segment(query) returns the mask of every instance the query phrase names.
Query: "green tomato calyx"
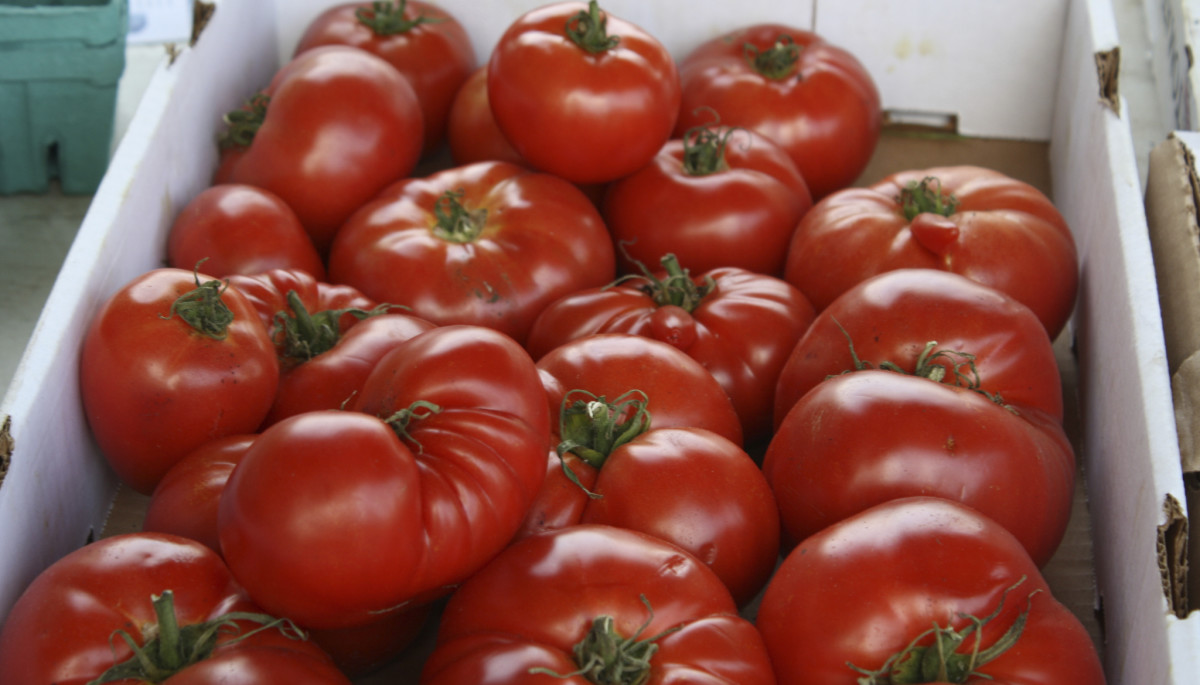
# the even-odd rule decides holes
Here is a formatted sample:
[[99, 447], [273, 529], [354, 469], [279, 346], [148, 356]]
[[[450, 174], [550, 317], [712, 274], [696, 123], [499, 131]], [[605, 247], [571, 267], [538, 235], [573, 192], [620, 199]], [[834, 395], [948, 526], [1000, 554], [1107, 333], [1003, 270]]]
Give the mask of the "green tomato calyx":
[[259, 129], [264, 123], [270, 99], [265, 93], [259, 92], [246, 101], [241, 107], [226, 114], [224, 120], [227, 127], [224, 133], [219, 137], [218, 141], [220, 149], [237, 148], [246, 148], [250, 146]]
[[378, 36], [388, 36], [404, 33], [422, 24], [442, 22], [443, 18], [426, 16], [422, 13], [411, 19], [405, 19], [407, 0], [372, 1], [370, 8], [360, 7], [355, 10], [355, 16], [358, 21], [369, 28]]
[[922, 180], [911, 182], [902, 189], [899, 196], [894, 199], [900, 205], [902, 213], [906, 220], [911, 221], [921, 213], [932, 213], [948, 217], [956, 212], [959, 202], [954, 194], [943, 192], [940, 180], [935, 177], [926, 177]]
[[593, 55], [602, 53], [617, 46], [621, 39], [616, 36], [609, 36], [607, 32], [607, 15], [600, 10], [597, 0], [590, 0], [587, 12], [581, 11], [569, 18], [566, 24], [565, 31], [568, 38], [582, 49]]
[[213, 279], [200, 284], [198, 271], [193, 270], [196, 288], [178, 297], [172, 304], [167, 315], [160, 317], [166, 320], [177, 316], [202, 335], [217, 340], [224, 340], [228, 334], [228, 329], [236, 317], [225, 303], [221, 296], [227, 286], [224, 282]]
[[746, 43], [743, 47], [744, 57], [755, 71], [770, 80], [782, 80], [794, 72], [800, 56], [801, 46], [797, 45], [792, 37], [782, 33], [770, 48], [762, 50], [750, 43]]
[[469, 210], [463, 202], [464, 189], [447, 191], [437, 199], [434, 209], [435, 223], [432, 230], [436, 236], [446, 241], [465, 244], [477, 239], [487, 224], [488, 209]]

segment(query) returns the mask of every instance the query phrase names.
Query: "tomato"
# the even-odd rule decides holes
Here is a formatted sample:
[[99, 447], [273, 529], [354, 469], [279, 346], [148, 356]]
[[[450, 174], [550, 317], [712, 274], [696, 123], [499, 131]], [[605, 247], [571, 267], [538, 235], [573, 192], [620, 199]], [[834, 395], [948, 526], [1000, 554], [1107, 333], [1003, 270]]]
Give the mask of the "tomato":
[[712, 571], [686, 552], [651, 536], [606, 526], [586, 525], [525, 538], [507, 549], [452, 595], [440, 622], [437, 646], [426, 663], [420, 681], [423, 685], [588, 684], [597, 682], [664, 683], [737, 683], [741, 685], [773, 685], [775, 681], [760, 637], [750, 622], [737, 615], [733, 600]]
[[220, 548], [217, 525], [218, 502], [229, 476], [256, 438], [256, 434], [226, 436], [208, 441], [189, 453], [167, 471], [154, 490], [147, 505], [142, 526], [143, 531], [174, 534], [200, 542], [219, 554]]
[[833, 377], [817, 384], [796, 403], [782, 422], [765, 453], [762, 468], [778, 502], [789, 546], [836, 522], [880, 502], [915, 495], [939, 496], [967, 504], [1013, 532], [1039, 567], [1049, 562], [1063, 537], [1071, 513], [1075, 468], [1074, 452], [1060, 422], [1028, 407], [1016, 413], [971, 389], [886, 370], [863, 370]]
[[810, 536], [788, 555], [766, 589], [756, 620], [781, 683], [842, 684], [852, 682], [995, 683], [1103, 685], [1105, 679], [1095, 646], [1080, 620], [1053, 596], [1044, 579], [1016, 539], [1002, 526], [962, 504], [936, 498], [906, 498], [874, 507]]
[[776, 144], [748, 130], [697, 125], [682, 138], [668, 141], [647, 166], [608, 185], [601, 211], [616, 243], [621, 246], [620, 268], [625, 272], [637, 272], [639, 264], [656, 264], [669, 253], [699, 272], [729, 266], [782, 277], [788, 245], [798, 222], [813, 204], [807, 185], [786, 152]]
[[319, 251], [324, 254], [338, 229], [350, 214], [389, 184], [408, 175], [415, 167], [423, 148], [424, 124], [417, 96], [406, 79], [387, 62], [365, 51], [346, 46], [322, 46], [296, 56], [276, 73], [270, 84], [243, 107], [227, 116], [230, 126], [222, 138], [221, 160], [214, 183], [240, 183], [261, 187], [276, 194], [293, 209]]
[[544, 477], [549, 431], [545, 394], [532, 359], [514, 340], [490, 329], [474, 326], [443, 326], [422, 333], [395, 347], [377, 363], [350, 410], [309, 411], [280, 421], [263, 431], [230, 477], [219, 503], [218, 522], [221, 547], [233, 574], [259, 604], [314, 629], [347, 628], [372, 622], [384, 611], [426, 602], [450, 591], [511, 540]]
[[[38, 575], [17, 600], [0, 631], [0, 683], [85, 685], [107, 674], [110, 682], [125, 684], [204, 685], [285, 682], [301, 685], [349, 685], [350, 681], [330, 661], [328, 657], [291, 624], [261, 613], [234, 581], [218, 555], [200, 543], [177, 536], [149, 533], [136, 533], [101, 539], [66, 555]], [[132, 645], [136, 645], [149, 663], [163, 670], [153, 676], [138, 670]], [[109, 671], [121, 663], [123, 670]]]
[[[351, 286], [319, 280], [308, 273], [295, 269], [272, 269], [252, 274], [234, 274], [227, 278], [227, 282], [251, 302], [264, 326], [275, 334], [279, 314], [289, 315], [297, 304], [307, 311], [313, 313], [340, 310], [347, 310], [337, 318], [337, 333], [344, 333], [361, 320], [362, 316], [355, 316], [353, 312], [373, 310], [378, 306], [377, 302]], [[285, 341], [273, 334], [281, 356], [286, 356]]]
[[880, 96], [872, 77], [852, 53], [827, 41], [813, 32], [778, 24], [765, 23], [744, 27], [703, 42], [681, 60], [679, 66], [682, 95], [675, 137], [706, 120], [706, 107], [717, 112], [723, 124], [749, 129], [769, 138], [787, 150], [815, 199], [852, 184], [870, 161], [883, 127]]
[[503, 162], [482, 162], [437, 172], [425, 178], [404, 180], [388, 188], [349, 220], [333, 243], [329, 264], [330, 280], [351, 285], [376, 300], [408, 306], [413, 314], [439, 324], [469, 324], [490, 327], [523, 342], [534, 318], [548, 303], [572, 291], [609, 282], [615, 276], [615, 259], [610, 236], [594, 204], [578, 189], [560, 178]]
[[149, 271], [126, 284], [101, 305], [84, 334], [79, 365], [80, 392], [88, 423], [100, 449], [118, 476], [134, 490], [148, 495], [171, 466], [205, 441], [228, 435], [254, 432], [269, 410], [279, 383], [279, 365], [272, 342], [250, 302], [238, 291], [200, 274], [171, 267]]
[[549, 416], [559, 417], [565, 396], [574, 391], [583, 390], [596, 396], [613, 400], [633, 390], [647, 397], [652, 428], [695, 427], [708, 429], [740, 446], [743, 440], [742, 429], [732, 402], [712, 375], [701, 364], [673, 346], [646, 337], [621, 333], [600, 333], [571, 340], [542, 355], [537, 361], [548, 404]]
[[1057, 336], [1073, 311], [1078, 285], [1078, 261], [1075, 243], [1067, 223], [1049, 199], [1035, 187], [996, 171], [972, 165], [906, 171], [894, 174], [866, 188], [845, 189], [823, 199], [800, 221], [788, 249], [785, 278], [805, 293], [819, 310], [825, 307], [844, 291], [867, 277], [895, 268], [927, 268], [951, 271], [1004, 292], [1034, 310], [1052, 338]]
[[775, 388], [779, 374], [795, 345], [814, 318], [814, 310], [799, 291], [781, 279], [735, 267], [718, 268], [693, 275], [671, 255], [661, 261], [664, 271], [626, 278], [619, 283], [569, 294], [547, 306], [535, 320], [525, 345], [536, 359], [568, 341], [597, 333], [617, 332], [641, 335], [670, 344], [702, 364], [714, 376], [731, 399], [738, 414], [747, 443], [759, 441], [769, 436]]
[[[680, 546], [715, 571], [739, 606], [747, 604], [759, 592], [775, 567], [780, 547], [779, 514], [767, 479], [749, 454], [728, 439], [701, 428], [651, 428], [642, 400], [600, 401], [588, 394], [569, 395], [559, 431], [561, 457], [554, 453], [543, 490], [526, 520], [524, 534], [582, 523], [604, 524], [640, 531]], [[641, 402], [643, 408], [628, 419], [621, 416], [627, 404]]]
[[429, 153], [443, 143], [447, 116], [458, 89], [475, 67], [475, 53], [469, 36], [456, 18], [436, 4], [419, 0], [387, 0], [383, 2], [352, 2], [334, 5], [312, 20], [299, 40], [295, 54], [323, 45], [347, 45], [367, 51], [385, 60], [400, 72], [410, 83], [419, 102], [424, 122], [424, 152]]
[[557, 2], [527, 12], [514, 21], [497, 40], [488, 63], [487, 92], [496, 123], [518, 153], [536, 167], [576, 183], [604, 183], [634, 172], [649, 162], [670, 136], [678, 114], [680, 99], [679, 75], [673, 58], [660, 41], [637, 26], [601, 10], [595, 0], [585, 5], [579, 2]]
[[775, 398], [775, 425], [779, 425], [790, 408], [807, 392], [827, 377], [860, 368], [894, 365], [906, 372], [927, 376], [945, 375], [947, 381], [987, 393], [1019, 411], [1035, 410], [1061, 422], [1063, 417], [1062, 381], [1052, 343], [1035, 314], [1029, 308], [1001, 292], [950, 272], [926, 269], [898, 269], [872, 277], [850, 289], [819, 314], [796, 345], [780, 373]]
[[238, 184], [224, 184], [210, 187], [202, 191], [183, 208], [173, 223], [168, 238], [168, 265], [178, 268], [191, 269], [199, 267], [218, 278], [234, 274], [253, 274], [277, 268], [304, 270], [320, 281], [326, 276], [324, 263], [295, 213], [276, 195], [264, 189]]
[[464, 165], [476, 162], [496, 160], [525, 165], [525, 161], [516, 151], [501, 132], [492, 113], [487, 93], [487, 66], [482, 66], [468, 76], [457, 93], [447, 116], [446, 135], [452, 158], [457, 165]]

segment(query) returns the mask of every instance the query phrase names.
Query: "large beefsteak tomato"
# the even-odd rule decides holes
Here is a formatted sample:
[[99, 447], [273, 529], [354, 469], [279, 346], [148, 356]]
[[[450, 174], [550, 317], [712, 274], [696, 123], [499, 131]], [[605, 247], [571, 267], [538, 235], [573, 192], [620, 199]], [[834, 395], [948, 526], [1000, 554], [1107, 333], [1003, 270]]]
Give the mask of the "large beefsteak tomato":
[[759, 634], [750, 622], [739, 616], [732, 598], [711, 569], [677, 547], [648, 535], [607, 526], [585, 525], [529, 537], [511, 545], [461, 587], [451, 598], [440, 621], [437, 646], [424, 666], [421, 685], [589, 685], [593, 683], [772, 685], [776, 682]]
[[1105, 678], [1094, 642], [1078, 618], [1052, 595], [1050, 588], [1019, 542], [1004, 528], [967, 506], [946, 500], [920, 497], [895, 500], [874, 507], [808, 537], [787, 556], [766, 589], [756, 620], [780, 682], [819, 685], [906, 683], [1061, 685], [1103, 685]]
[[634, 172], [650, 161], [670, 136], [678, 114], [680, 98], [679, 76], [673, 57], [657, 39], [639, 27], [601, 10], [595, 0], [588, 2], [557, 2], [529, 11], [512, 23], [497, 41], [488, 63], [487, 92], [496, 123], [519, 154], [533, 166], [576, 183], [604, 183]]
[[308, 412], [282, 420], [262, 432], [234, 470], [220, 499], [218, 518], [220, 545], [232, 572], [257, 603], [313, 629], [347, 628], [372, 622], [381, 614], [409, 604], [420, 604], [447, 593], [505, 546], [515, 533], [544, 478], [550, 428], [545, 393], [532, 359], [513, 339], [479, 326], [447, 326], [431, 329], [396, 346], [376, 364], [351, 409]]
[[603, 285], [616, 276], [613, 243], [595, 206], [581, 190], [562, 179], [505, 162], [492, 161], [451, 168], [423, 178], [408, 179], [388, 187], [347, 222], [334, 242], [329, 259], [329, 279], [355, 287], [378, 301], [407, 306], [413, 314], [439, 324], [470, 324], [494, 328], [523, 343], [533, 320], [548, 303], [578, 289]]
[[1078, 264], [1075, 242], [1067, 223], [1048, 197], [1030, 184], [989, 169], [970, 165], [898, 172], [866, 188], [844, 189], [825, 198], [806, 214], [795, 231], [788, 249], [784, 278], [804, 292], [818, 309], [823, 309], [841, 293], [870, 276], [895, 268], [927, 268], [951, 271], [1004, 292], [1034, 310], [1052, 338], [1056, 337], [1073, 311], [1078, 283]]
[[715, 110], [723, 124], [750, 129], [776, 142], [789, 153], [815, 199], [852, 184], [870, 161], [882, 129], [881, 97], [871, 76], [853, 54], [810, 31], [772, 23], [746, 26], [703, 42], [679, 62], [682, 96], [675, 136], [681, 136], [690, 128], [704, 122], [706, 109]]

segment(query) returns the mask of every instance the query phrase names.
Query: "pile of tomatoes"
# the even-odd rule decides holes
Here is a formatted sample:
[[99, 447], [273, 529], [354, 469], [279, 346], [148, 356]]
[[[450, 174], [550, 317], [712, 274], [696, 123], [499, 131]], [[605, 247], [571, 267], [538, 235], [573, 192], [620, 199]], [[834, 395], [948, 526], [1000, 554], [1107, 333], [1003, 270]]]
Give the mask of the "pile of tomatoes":
[[104, 538], [60, 559], [33, 582], [0, 630], [0, 681], [7, 683], [342, 683], [380, 671], [431, 630], [437, 639], [410, 682], [443, 685], [486, 683], [1103, 683], [1100, 661], [1085, 628], [1052, 594], [1040, 572], [1066, 531], [1076, 468], [1052, 343], [1073, 310], [1078, 266], [1070, 230], [1047, 198], [1028, 184], [978, 166], [915, 170], [852, 189], [875, 149], [883, 119], [876, 85], [854, 56], [811, 32], [777, 24], [743, 27], [703, 43], [678, 62], [653, 35], [592, 3], [555, 2], [515, 18], [482, 66], [457, 19], [432, 3], [401, 1], [337, 5], [317, 17], [271, 82], [228, 116], [213, 184], [182, 210], [170, 232], [166, 266], [134, 279], [96, 311], [79, 358], [82, 400], [98, 446], [127, 487], [150, 496], [143, 532]]

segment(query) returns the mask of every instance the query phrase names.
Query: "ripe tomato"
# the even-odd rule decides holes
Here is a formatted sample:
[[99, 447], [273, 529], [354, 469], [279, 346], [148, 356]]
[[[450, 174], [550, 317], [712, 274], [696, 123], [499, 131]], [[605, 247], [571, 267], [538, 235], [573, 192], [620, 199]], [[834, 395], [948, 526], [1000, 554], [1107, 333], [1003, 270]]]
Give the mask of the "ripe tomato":
[[147, 506], [142, 526], [143, 531], [173, 534], [198, 541], [220, 554], [217, 520], [218, 502], [229, 476], [256, 438], [256, 434], [226, 436], [208, 441], [189, 453], [167, 471], [153, 492]]
[[1066, 222], [1048, 197], [1031, 185], [992, 170], [968, 165], [907, 171], [894, 174], [866, 188], [845, 189], [823, 199], [799, 223], [788, 249], [785, 278], [805, 293], [819, 310], [825, 307], [844, 291], [868, 277], [895, 268], [927, 268], [951, 271], [1004, 292], [1034, 310], [1052, 338], [1057, 336], [1074, 309], [1078, 280], [1076, 245]]
[[540, 357], [537, 362], [548, 404], [548, 416], [559, 417], [564, 399], [571, 392], [581, 390], [612, 400], [632, 391], [639, 392], [649, 399], [648, 410], [653, 428], [680, 427], [696, 427], [708, 429], [740, 446], [743, 440], [741, 425], [731, 401], [714, 377], [701, 364], [673, 346], [647, 337], [621, 333], [601, 333], [570, 340]]
[[225, 184], [210, 187], [202, 191], [182, 209], [171, 227], [168, 239], [168, 264], [176, 268], [191, 269], [201, 267], [218, 279], [233, 274], [253, 274], [277, 268], [304, 270], [320, 281], [325, 278], [325, 265], [295, 213], [276, 195], [264, 189], [240, 184]]
[[215, 183], [241, 183], [265, 188], [279, 196], [294, 210], [319, 251], [324, 254], [338, 229], [351, 213], [392, 182], [408, 175], [415, 167], [422, 151], [424, 124], [417, 97], [407, 80], [384, 60], [365, 51], [347, 46], [322, 46], [296, 56], [276, 73], [270, 84], [243, 107], [227, 116], [230, 126], [223, 138], [221, 162], [214, 179]]
[[[351, 286], [319, 280], [308, 273], [294, 269], [273, 269], [253, 274], [235, 274], [226, 279], [229, 284], [247, 298], [254, 307], [265, 328], [270, 332], [275, 328], [280, 314], [289, 315], [297, 304], [307, 311], [313, 313], [347, 310], [344, 314], [337, 317], [336, 326], [338, 333], [344, 333], [361, 320], [361, 316], [355, 316], [352, 312], [373, 310], [378, 306], [376, 302]], [[285, 341], [273, 335], [281, 356], [286, 357]]]
[[936, 498], [907, 498], [881, 504], [814, 534], [789, 554], [768, 585], [756, 621], [766, 643], [779, 682], [821, 685], [898, 682], [955, 683], [1040, 683], [1102, 685], [1105, 680], [1095, 646], [1079, 619], [1053, 597], [1038, 569], [1015, 538], [1001, 526], [964, 505]]
[[322, 45], [348, 45], [371, 53], [385, 60], [400, 72], [410, 83], [419, 102], [425, 124], [424, 150], [427, 154], [443, 143], [447, 116], [458, 89], [475, 67], [475, 53], [469, 36], [455, 17], [436, 4], [419, 0], [388, 0], [381, 2], [352, 2], [335, 5], [322, 12], [309, 24], [297, 45], [295, 55]]
[[781, 369], [795, 345], [814, 318], [814, 310], [799, 291], [781, 279], [733, 267], [719, 268], [693, 275], [671, 255], [661, 261], [665, 271], [625, 279], [616, 284], [577, 291], [548, 305], [534, 322], [525, 345], [536, 359], [565, 342], [597, 333], [631, 333], [669, 343], [702, 364], [714, 376], [731, 399], [738, 414], [747, 442], [762, 440], [769, 435], [775, 388]]
[[685, 551], [650, 536], [609, 526], [584, 525], [526, 538], [509, 547], [459, 589], [451, 598], [441, 619], [437, 644], [421, 675], [422, 685], [551, 685], [588, 685], [595, 682], [666, 683], [737, 683], [741, 685], [773, 685], [775, 681], [760, 637], [750, 622], [736, 614], [736, 605], [714, 573]]
[[[176, 536], [151, 533], [135, 533], [102, 539], [72, 552], [51, 565], [30, 584], [13, 607], [0, 632], [0, 683], [80, 685], [99, 681], [137, 684], [204, 685], [286, 682], [301, 685], [349, 685], [349, 681], [315, 644], [305, 639], [293, 624], [262, 614], [231, 577], [220, 557], [198, 542]], [[138, 646], [145, 661], [161, 671], [139, 670], [132, 645]]]
[[452, 158], [456, 164], [461, 165], [485, 161], [504, 161], [522, 165], [527, 164], [511, 145], [500, 130], [491, 111], [487, 93], [487, 66], [477, 69], [465, 80], [455, 97], [447, 116], [446, 135]]
[[870, 161], [883, 126], [880, 96], [871, 76], [853, 54], [824, 40], [813, 32], [777, 24], [757, 24], [726, 33], [700, 44], [679, 63], [682, 94], [676, 136], [705, 121], [705, 107], [717, 111], [723, 124], [750, 129], [776, 142], [789, 153], [815, 199], [852, 184]]
[[890, 363], [908, 373], [929, 376], [944, 374], [946, 381], [988, 393], [1020, 411], [1032, 408], [1060, 422], [1063, 416], [1062, 383], [1052, 343], [1033, 311], [1005, 294], [954, 273], [928, 269], [901, 269], [874, 276], [850, 289], [819, 314], [797, 344], [780, 373], [775, 398], [775, 422], [777, 427], [792, 406], [807, 392], [828, 376], [866, 367], [880, 367]]
[[[553, 453], [543, 490], [527, 517], [522, 535], [583, 523], [604, 524], [644, 532], [679, 546], [713, 569], [739, 606], [746, 605], [760, 591], [776, 564], [780, 546], [779, 514], [768, 482], [751, 456], [729, 440], [702, 428], [653, 428], [647, 424], [644, 399], [612, 402], [578, 394], [569, 396], [558, 433], [560, 456]], [[642, 403], [632, 418], [623, 418], [627, 404]]]
[[635, 171], [650, 161], [671, 135], [680, 104], [679, 77], [673, 57], [656, 38], [629, 22], [605, 12], [593, 0], [586, 5], [579, 2], [556, 2], [525, 13], [508, 27], [494, 47], [488, 64], [487, 91], [492, 111], [499, 128], [521, 156], [536, 167], [576, 183], [605, 183]]
[[255, 431], [271, 406], [279, 382], [279, 366], [272, 343], [251, 303], [239, 292], [196, 272], [164, 267], [139, 276], [111, 296], [95, 314], [83, 338], [80, 362], [80, 393], [89, 425], [101, 450], [118, 476], [136, 491], [149, 495], [169, 468], [197, 446], [218, 437]]
[[550, 302], [570, 292], [607, 283], [615, 276], [615, 259], [611, 239], [595, 206], [580, 190], [562, 179], [503, 162], [481, 162], [395, 183], [355, 214], [339, 233], [330, 253], [329, 272], [332, 281], [351, 285], [376, 300], [408, 306], [413, 314], [439, 324], [469, 324], [491, 327], [523, 342], [534, 317]]
[[221, 547], [234, 576], [261, 605], [315, 629], [347, 628], [372, 622], [382, 612], [428, 601], [449, 591], [507, 544], [515, 533], [544, 477], [549, 431], [545, 394], [532, 360], [520, 346], [500, 333], [474, 325], [433, 328], [397, 346], [379, 361], [350, 411], [330, 410], [304, 413], [282, 420], [263, 431], [232, 474], [220, 501], [218, 518]]
[[669, 140], [647, 166], [608, 185], [601, 210], [615, 242], [622, 247], [619, 268], [624, 272], [637, 272], [639, 264], [656, 264], [670, 253], [698, 272], [729, 266], [782, 277], [788, 245], [797, 224], [813, 204], [807, 185], [786, 152], [771, 141], [745, 129], [714, 128], [698, 124], [680, 139]]
[[817, 384], [796, 403], [784, 419], [766, 451], [762, 468], [777, 498], [788, 547], [838, 521], [881, 502], [916, 495], [945, 497], [969, 505], [1013, 532], [1037, 565], [1046, 565], [1058, 547], [1070, 518], [1075, 469], [1074, 452], [1060, 422], [1028, 407], [1016, 413], [967, 388], [885, 370], [866, 370], [835, 376]]

